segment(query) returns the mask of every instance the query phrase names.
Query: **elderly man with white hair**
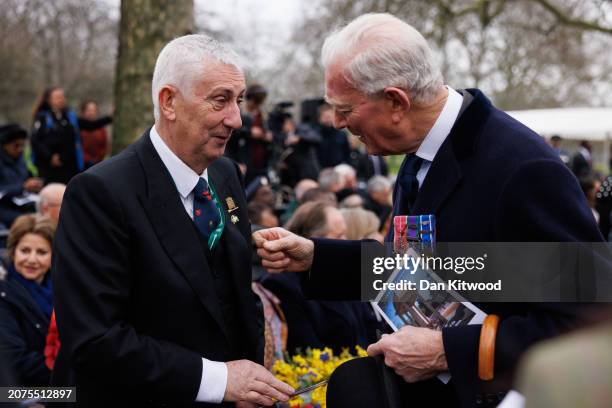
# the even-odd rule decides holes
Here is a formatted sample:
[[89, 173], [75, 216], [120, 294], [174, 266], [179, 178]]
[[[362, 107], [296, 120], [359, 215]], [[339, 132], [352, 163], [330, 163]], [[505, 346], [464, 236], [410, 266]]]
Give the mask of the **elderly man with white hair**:
[[59, 219], [60, 211], [64, 193], [66, 189], [66, 185], [62, 183], [50, 183], [43, 188], [39, 193], [39, 200], [37, 204], [37, 210], [40, 214], [48, 216], [57, 221]]
[[53, 384], [78, 386], [78, 404], [89, 407], [134, 406], [225, 406], [256, 407], [287, 399], [294, 389], [276, 379], [263, 366], [263, 316], [251, 290], [251, 235], [246, 202], [238, 167], [222, 155], [233, 130], [241, 128], [240, 107], [246, 89], [240, 58], [228, 47], [205, 35], [188, 35], [169, 42], [158, 55], [152, 82], [155, 123], [139, 140], [118, 155], [73, 178], [66, 191], [54, 249], [55, 306], [61, 345], [53, 376]]
[[[365, 143], [369, 154], [384, 155], [398, 154], [405, 155], [394, 190], [393, 215], [435, 214], [438, 242], [563, 242], [568, 241], [593, 242], [602, 240], [575, 178], [541, 137], [493, 106], [483, 93], [477, 89], [457, 90], [445, 84], [432, 51], [423, 36], [408, 24], [388, 14], [365, 14], [327, 37], [322, 50], [322, 64], [325, 70], [326, 98], [335, 111], [334, 127], [348, 129]], [[571, 304], [488, 303], [478, 305], [489, 315], [483, 324], [444, 328], [441, 332], [409, 325], [368, 347], [368, 355], [376, 356], [398, 375], [400, 406], [495, 406], [510, 386], [512, 373], [519, 358], [532, 344], [576, 325], [583, 318], [584, 308]], [[253, 233], [263, 265], [271, 271], [309, 271], [303, 279], [308, 294], [316, 298], [337, 299], [358, 298], [362, 289], [354, 274], [360, 267], [360, 241], [307, 240], [278, 227]], [[380, 380], [380, 368], [372, 357], [351, 361], [338, 368], [328, 386], [328, 407], [389, 406], [389, 382]], [[453, 378], [448, 385], [434, 377], [448, 370]], [[385, 241], [393, 241], [392, 228]]]

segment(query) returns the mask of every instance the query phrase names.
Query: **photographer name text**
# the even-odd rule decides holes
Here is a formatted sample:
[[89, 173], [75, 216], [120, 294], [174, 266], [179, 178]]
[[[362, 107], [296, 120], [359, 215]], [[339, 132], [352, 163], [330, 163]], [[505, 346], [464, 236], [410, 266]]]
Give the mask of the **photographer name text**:
[[373, 285], [374, 289], [378, 291], [383, 290], [397, 291], [418, 290], [447, 291], [502, 291], [502, 283], [501, 279], [496, 282], [467, 282], [463, 280], [451, 280], [444, 282], [434, 282], [424, 279], [416, 281], [402, 280], [395, 282], [385, 282], [381, 280], [374, 280]]

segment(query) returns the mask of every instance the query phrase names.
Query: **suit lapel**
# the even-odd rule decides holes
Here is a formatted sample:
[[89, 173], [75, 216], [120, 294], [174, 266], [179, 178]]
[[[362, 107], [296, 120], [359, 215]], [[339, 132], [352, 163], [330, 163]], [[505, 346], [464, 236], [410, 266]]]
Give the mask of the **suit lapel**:
[[452, 148], [450, 137], [444, 142], [431, 165], [423, 184], [419, 190], [412, 214], [435, 214], [444, 201], [453, 191], [462, 178], [461, 170]]
[[[466, 90], [459, 90], [463, 97], [463, 101], [457, 119], [448, 136], [440, 148], [433, 161], [417, 197], [413, 214], [435, 214], [443, 203], [451, 194], [460, 182], [462, 177], [461, 168], [459, 162], [462, 158], [470, 154], [473, 148], [475, 138], [479, 131], [477, 127], [472, 126], [473, 117], [481, 114], [479, 124], [484, 120], [484, 113], [478, 109], [482, 95], [479, 91], [475, 91], [475, 96]], [[471, 104], [475, 99], [479, 99], [477, 104]]]
[[[221, 171], [214, 163], [208, 169], [208, 177], [216, 192], [224, 212], [225, 222], [224, 230], [219, 243], [225, 255], [223, 272], [228, 275], [236, 292], [236, 300], [239, 305], [239, 311], [241, 315], [244, 333], [250, 337], [250, 342], [254, 347], [251, 358], [258, 360], [257, 346], [259, 342], [258, 335], [257, 317], [258, 310], [253, 307], [253, 293], [251, 289], [251, 281], [252, 253], [251, 242], [245, 238], [239, 227], [243, 222], [248, 224], [246, 208], [240, 208], [240, 201], [236, 191], [232, 192], [230, 175]], [[232, 198], [234, 207], [230, 213], [228, 198]], [[238, 224], [234, 224], [231, 219], [232, 216], [238, 217]]]
[[[232, 258], [231, 254], [251, 254], [250, 243], [247, 243], [244, 237], [241, 233], [238, 228], [231, 220], [232, 215], [237, 216], [238, 211], [229, 212], [227, 201], [230, 197], [230, 190], [228, 181], [229, 175], [222, 173], [213, 165], [208, 168], [208, 176], [217, 194], [224, 212], [225, 222], [224, 231], [220, 243], [225, 245], [229, 260], [228, 268], [231, 272], [231, 277], [235, 287], [241, 291], [240, 283], [245, 281], [238, 275], [241, 269], [239, 265], [235, 265], [233, 261], [239, 261]], [[237, 207], [234, 208], [237, 210], [244, 210]], [[250, 279], [246, 281], [250, 283]]]
[[201, 302], [218, 324], [227, 339], [227, 333], [206, 257], [203, 252], [193, 222], [187, 214], [175, 185], [169, 173], [154, 148], [147, 132], [137, 145], [136, 150], [144, 168], [147, 181], [147, 196], [139, 197], [141, 203], [161, 244], [169, 257], [186, 279], [198, 296]]

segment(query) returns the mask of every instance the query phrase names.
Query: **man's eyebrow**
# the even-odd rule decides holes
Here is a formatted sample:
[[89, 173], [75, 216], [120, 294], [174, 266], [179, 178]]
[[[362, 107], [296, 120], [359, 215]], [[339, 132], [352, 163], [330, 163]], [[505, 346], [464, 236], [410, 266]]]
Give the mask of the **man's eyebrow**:
[[343, 107], [345, 107], [349, 106], [347, 104], [337, 103], [326, 95], [324, 97], [325, 102], [334, 108]]
[[[222, 85], [212, 89], [210, 92], [211, 96], [213, 94], [217, 94], [222, 93], [227, 94], [234, 95], [234, 91], [232, 88]], [[241, 89], [237, 94], [239, 96], [245, 93], [245, 89]]]

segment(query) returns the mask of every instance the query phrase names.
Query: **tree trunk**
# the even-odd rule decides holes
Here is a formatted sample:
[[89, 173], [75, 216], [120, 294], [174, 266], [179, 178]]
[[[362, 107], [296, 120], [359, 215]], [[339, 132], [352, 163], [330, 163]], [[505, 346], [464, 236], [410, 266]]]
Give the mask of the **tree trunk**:
[[192, 32], [194, 27], [194, 9], [193, 0], [121, 0], [121, 18], [119, 34], [119, 51], [118, 55], [115, 88], [115, 108], [113, 135], [113, 154], [118, 153], [139, 137], [154, 121], [151, 94], [151, 82], [156, 58], [163, 46], [172, 39]]

